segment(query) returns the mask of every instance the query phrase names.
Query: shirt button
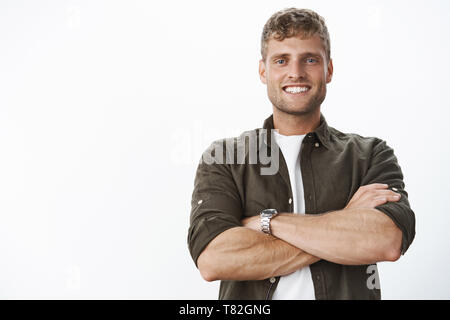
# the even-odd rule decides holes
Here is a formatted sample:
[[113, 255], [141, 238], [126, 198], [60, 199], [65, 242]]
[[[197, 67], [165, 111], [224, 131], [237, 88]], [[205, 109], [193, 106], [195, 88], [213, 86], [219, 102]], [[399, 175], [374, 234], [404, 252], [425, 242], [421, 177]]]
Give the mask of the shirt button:
[[269, 279], [270, 283], [274, 283], [276, 280], [276, 278], [274, 277], [272, 277]]
[[201, 204], [203, 201], [204, 200], [200, 200], [199, 199], [198, 204]]
[[394, 191], [398, 191], [398, 189], [394, 187], [392, 187], [393, 192]]
[[317, 141], [315, 144], [315, 147], [319, 147], [319, 143]]
[[292, 202], [292, 198], [289, 198], [289, 201], [288, 201], [290, 205]]

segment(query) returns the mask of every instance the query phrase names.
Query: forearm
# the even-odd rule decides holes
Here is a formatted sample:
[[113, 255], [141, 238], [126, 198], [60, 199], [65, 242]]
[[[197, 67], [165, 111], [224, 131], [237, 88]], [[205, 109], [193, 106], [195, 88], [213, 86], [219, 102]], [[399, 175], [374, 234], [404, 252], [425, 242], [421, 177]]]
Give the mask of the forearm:
[[284, 241], [251, 229], [243, 227], [237, 227], [225, 231], [212, 240], [199, 257], [197, 263], [199, 269], [204, 279], [208, 281], [219, 280], [259, 280], [268, 278], [274, 276], [286, 275], [311, 264], [319, 260], [319, 259]]
[[376, 209], [366, 208], [351, 208], [318, 215], [303, 215], [281, 214], [271, 221], [271, 227], [273, 235], [315, 256], [335, 263], [353, 265], [368, 264], [380, 261], [393, 261], [398, 259], [401, 241], [401, 232], [389, 217]]

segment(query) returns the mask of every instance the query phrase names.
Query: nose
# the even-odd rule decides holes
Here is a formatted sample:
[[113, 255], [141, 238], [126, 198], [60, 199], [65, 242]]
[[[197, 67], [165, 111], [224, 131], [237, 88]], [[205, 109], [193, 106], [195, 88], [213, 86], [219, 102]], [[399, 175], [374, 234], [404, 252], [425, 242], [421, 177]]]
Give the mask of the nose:
[[292, 61], [294, 62], [289, 65], [288, 76], [291, 79], [298, 79], [305, 78], [305, 70], [301, 64], [301, 63], [297, 61]]

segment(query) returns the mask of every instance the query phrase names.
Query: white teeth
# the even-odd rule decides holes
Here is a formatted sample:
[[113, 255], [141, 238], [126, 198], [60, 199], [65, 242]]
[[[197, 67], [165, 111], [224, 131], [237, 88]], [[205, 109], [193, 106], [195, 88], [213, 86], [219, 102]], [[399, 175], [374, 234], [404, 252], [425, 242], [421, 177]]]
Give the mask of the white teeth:
[[305, 92], [310, 89], [307, 87], [286, 87], [284, 90], [289, 93], [298, 93]]

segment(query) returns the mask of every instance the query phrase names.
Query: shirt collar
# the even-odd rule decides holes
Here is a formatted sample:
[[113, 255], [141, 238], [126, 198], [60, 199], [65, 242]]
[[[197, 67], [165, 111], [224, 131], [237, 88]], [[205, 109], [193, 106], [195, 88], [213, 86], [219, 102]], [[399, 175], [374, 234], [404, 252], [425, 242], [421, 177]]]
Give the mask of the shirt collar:
[[[318, 127], [314, 131], [307, 133], [305, 138], [313, 142], [319, 142], [325, 146], [328, 150], [330, 147], [330, 129], [322, 113], [320, 115], [320, 122]], [[271, 129], [274, 129], [273, 118], [273, 114], [264, 120], [263, 129], [265, 129], [272, 134], [268, 135], [264, 133], [264, 142], [269, 146], [271, 145], [271, 141], [273, 134]]]

